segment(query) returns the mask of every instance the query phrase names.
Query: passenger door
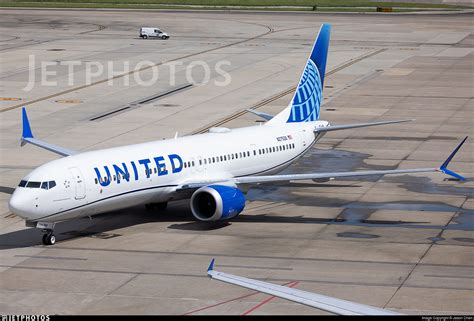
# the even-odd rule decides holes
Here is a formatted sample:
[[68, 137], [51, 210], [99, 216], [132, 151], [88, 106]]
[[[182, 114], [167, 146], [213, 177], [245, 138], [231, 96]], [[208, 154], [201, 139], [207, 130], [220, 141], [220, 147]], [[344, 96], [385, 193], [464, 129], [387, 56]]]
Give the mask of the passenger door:
[[73, 181], [75, 186], [75, 199], [77, 200], [81, 200], [85, 199], [86, 195], [86, 188], [84, 180], [82, 174], [79, 169], [80, 168], [74, 167], [69, 168], [69, 169], [73, 177]]

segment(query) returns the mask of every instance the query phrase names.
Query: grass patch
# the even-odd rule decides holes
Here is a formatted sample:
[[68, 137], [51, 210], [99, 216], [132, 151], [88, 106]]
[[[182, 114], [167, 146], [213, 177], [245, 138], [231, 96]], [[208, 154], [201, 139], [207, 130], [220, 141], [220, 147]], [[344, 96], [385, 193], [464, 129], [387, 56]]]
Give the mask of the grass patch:
[[[213, 6], [234, 6], [255, 7], [242, 9], [258, 9], [262, 7], [276, 7], [270, 10], [312, 10], [312, 6], [317, 6], [317, 11], [374, 11], [373, 7], [396, 7], [395, 11], [402, 11], [411, 10], [411, 8], [420, 8], [427, 9], [431, 8], [442, 9], [460, 9], [469, 7], [440, 4], [412, 3], [390, 2], [392, 3], [354, 0], [57, 0], [53, 1], [49, 0], [0, 0], [0, 6], [5, 7], [35, 7], [58, 8], [155, 8], [160, 9], [165, 8], [172, 9], [183, 8], [183, 6], [188, 6], [193, 9], [200, 9], [192, 6], [203, 6], [202, 9], [213, 9]], [[278, 6], [285, 6], [302, 7], [300, 8], [278, 8]]]

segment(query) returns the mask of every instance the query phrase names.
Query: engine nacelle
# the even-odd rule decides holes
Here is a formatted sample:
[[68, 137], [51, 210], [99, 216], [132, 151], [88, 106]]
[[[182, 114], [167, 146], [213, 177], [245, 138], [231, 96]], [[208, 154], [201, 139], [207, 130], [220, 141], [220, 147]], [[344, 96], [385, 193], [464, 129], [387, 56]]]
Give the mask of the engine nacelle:
[[208, 185], [200, 188], [194, 192], [191, 198], [191, 209], [193, 214], [198, 220], [205, 221], [213, 221], [229, 219], [234, 217], [241, 213], [245, 206], [245, 198], [242, 192], [238, 188], [222, 185]]

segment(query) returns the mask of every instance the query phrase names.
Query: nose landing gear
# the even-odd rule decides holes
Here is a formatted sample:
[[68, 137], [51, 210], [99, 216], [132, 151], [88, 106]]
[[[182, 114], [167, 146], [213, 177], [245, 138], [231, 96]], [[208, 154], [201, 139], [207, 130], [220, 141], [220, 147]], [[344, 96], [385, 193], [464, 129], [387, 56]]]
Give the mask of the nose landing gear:
[[42, 241], [44, 245], [54, 245], [56, 241], [55, 235], [53, 230], [43, 230], [44, 236], [43, 234]]
[[27, 222], [27, 226], [34, 227], [42, 229], [43, 234], [42, 241], [44, 245], [54, 245], [56, 241], [56, 238], [54, 234], [54, 230], [55, 222]]

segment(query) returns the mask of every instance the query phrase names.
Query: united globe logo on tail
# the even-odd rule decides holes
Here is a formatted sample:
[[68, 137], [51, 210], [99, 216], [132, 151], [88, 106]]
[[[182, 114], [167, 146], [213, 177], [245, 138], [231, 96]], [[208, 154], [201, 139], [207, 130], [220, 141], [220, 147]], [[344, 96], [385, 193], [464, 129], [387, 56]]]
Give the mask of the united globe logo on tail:
[[328, 50], [330, 33], [330, 24], [323, 24], [314, 44], [313, 49], [301, 77], [290, 105], [290, 113], [287, 122], [305, 122], [318, 120], [320, 115], [320, 107], [322, 100], [322, 95]]
[[292, 102], [292, 107], [288, 122], [294, 122], [315, 121], [319, 118], [319, 114], [322, 95], [322, 87], [320, 74], [315, 64], [310, 60], [309, 60], [304, 71], [303, 75]]

